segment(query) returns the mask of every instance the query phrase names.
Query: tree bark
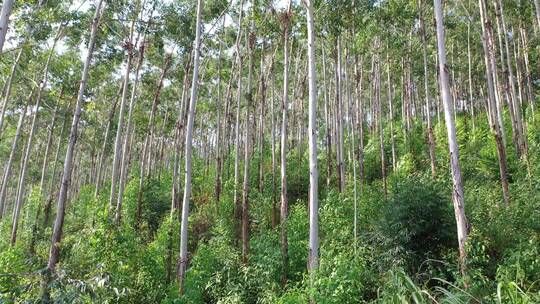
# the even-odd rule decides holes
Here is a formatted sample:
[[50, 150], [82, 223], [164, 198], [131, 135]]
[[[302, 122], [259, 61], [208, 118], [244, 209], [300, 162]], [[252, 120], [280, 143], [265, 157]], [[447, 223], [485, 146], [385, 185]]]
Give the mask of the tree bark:
[[472, 75], [472, 61], [471, 44], [470, 39], [471, 25], [471, 21], [468, 21], [467, 26], [467, 47], [468, 67], [468, 71], [469, 99], [469, 103], [471, 115], [472, 125], [472, 129], [474, 133], [476, 128], [475, 117], [475, 109], [473, 92]]
[[322, 49], [323, 79], [324, 89], [323, 87], [324, 97], [324, 109], [326, 129], [325, 141], [326, 153], [326, 188], [329, 189], [331, 181], [332, 171], [332, 164], [331, 133], [332, 133], [331, 128], [332, 124], [330, 114], [328, 96], [328, 92], [327, 87], [328, 89], [326, 74], [326, 56], [324, 46], [320, 49]]
[[49, 164], [48, 160], [53, 137], [54, 129], [57, 117], [58, 107], [61, 99], [62, 99], [64, 92], [64, 87], [62, 87], [60, 94], [59, 99], [56, 104], [52, 115], [51, 121], [48, 127], [48, 132], [46, 144], [45, 153], [43, 158], [43, 162], [40, 181], [40, 196], [43, 197], [44, 191], [44, 185], [45, 177], [47, 173], [48, 169], [48, 164]]
[[281, 223], [280, 237], [282, 261], [281, 283], [283, 287], [287, 283], [288, 271], [288, 251], [287, 228], [288, 209], [287, 190], [286, 160], [287, 150], [287, 112], [289, 104], [288, 100], [289, 82], [289, 30], [292, 7], [292, 0], [288, 0], [288, 4], [287, 11], [282, 14], [282, 21], [284, 29], [283, 44], [284, 49], [283, 66], [283, 85], [282, 108], [281, 144], [280, 155], [280, 167], [281, 189], [280, 225]]
[[310, 183], [309, 198], [309, 224], [310, 222], [309, 240], [308, 271], [313, 279], [318, 268], [319, 262], [318, 252], [319, 248], [319, 241], [318, 232], [319, 228], [318, 221], [318, 181], [317, 158], [317, 96], [316, 73], [315, 40], [315, 32], [313, 5], [313, 0], [307, 0], [305, 3], [306, 7], [307, 29], [308, 39], [307, 43], [308, 57], [309, 109], [308, 128]]
[[444, 114], [447, 130], [448, 141], [450, 156], [450, 160], [453, 183], [453, 202], [457, 228], [460, 262], [460, 269], [462, 276], [466, 276], [466, 264], [467, 254], [465, 246], [468, 232], [468, 226], [464, 208], [464, 193], [462, 181], [461, 171], [459, 163], [459, 148], [456, 133], [455, 123], [452, 111], [451, 98], [448, 77], [448, 68], [446, 64], [445, 37], [443, 22], [443, 17], [440, 0], [434, 0], [434, 6], [436, 23], [437, 35], [439, 66], [438, 65], [441, 89], [441, 92], [444, 110]]
[[59, 252], [64, 220], [67, 195], [71, 179], [72, 166], [73, 160], [73, 154], [78, 134], [78, 126], [81, 114], [84, 95], [87, 83], [90, 66], [93, 55], [100, 19], [104, 9], [103, 0], [99, 0], [97, 3], [92, 23], [91, 30], [90, 39], [88, 43], [88, 49], [84, 64], [75, 108], [66, 152], [63, 170], [63, 174], [59, 192], [56, 217], [52, 234], [50, 251], [48, 260], [47, 269], [42, 282], [42, 303], [50, 303], [50, 297], [48, 288], [48, 284], [51, 278], [51, 272], [54, 272], [59, 259]]
[[[128, 161], [130, 149], [129, 143], [131, 136], [133, 109], [134, 111], [135, 104], [137, 97], [137, 92], [139, 81], [139, 76], [141, 67], [144, 61], [144, 40], [139, 50], [138, 57], [139, 55], [137, 66], [135, 72], [135, 77], [133, 82], [128, 113], [128, 118], [124, 137], [124, 141], [120, 166], [120, 173], [115, 218], [115, 222], [118, 226], [121, 222], [122, 210], [123, 196], [125, 188], [125, 184], [127, 181], [129, 161]], [[160, 83], [159, 87], [161, 87], [162, 80], [164, 72], [160, 79]]]
[[507, 168], [506, 153], [500, 123], [497, 118], [498, 111], [496, 105], [497, 96], [495, 90], [494, 82], [496, 76], [495, 69], [494, 49], [492, 25], [487, 17], [487, 8], [484, 0], [479, 0], [479, 4], [481, 16], [482, 32], [482, 43], [483, 45], [486, 70], [486, 75], [488, 91], [488, 105], [490, 116], [491, 129], [495, 138], [498, 154], [500, 179], [503, 192], [503, 199], [507, 204], [509, 201], [509, 187], [507, 177]]
[[418, 5], [420, 24], [421, 39], [422, 43], [422, 48], [424, 71], [424, 83], [425, 105], [426, 109], [427, 131], [427, 135], [431, 168], [431, 173], [433, 178], [435, 178], [436, 174], [435, 142], [431, 118], [431, 102], [429, 92], [428, 80], [429, 75], [427, 51], [426, 30], [425, 26], [423, 10], [424, 8], [422, 0], [418, 0]]
[[[506, 56], [506, 62], [508, 82], [510, 83], [511, 92], [512, 100], [511, 98], [512, 103], [511, 103], [514, 116], [515, 116], [516, 134], [520, 158], [528, 159], [527, 146], [526, 139], [524, 135], [524, 129], [523, 125], [521, 108], [521, 104], [518, 100], [519, 96], [516, 90], [516, 82], [514, 76], [512, 58], [510, 51], [506, 23], [504, 15], [504, 11], [502, 1], [498, 0], [499, 1], [495, 1], [495, 5], [499, 12], [501, 21], [504, 39], [505, 52]], [[513, 31], [511, 32], [517, 36], [517, 34]], [[516, 37], [514, 37], [515, 42]]]
[[99, 161], [97, 166], [96, 181], [94, 195], [97, 198], [100, 187], [101, 188], [103, 168], [106, 156], [105, 155], [106, 150], [109, 137], [110, 130], [113, 123], [114, 115], [115, 117], [116, 108], [118, 103], [119, 97], [123, 89], [123, 81], [109, 112], [107, 124], [105, 132], [103, 138], [102, 147], [101, 149]]
[[[364, 132], [364, 115], [363, 92], [363, 79], [364, 75], [363, 70], [363, 59], [359, 62], [355, 62], [355, 68], [356, 82], [355, 86], [356, 96], [356, 113], [357, 117], [356, 120], [358, 131], [359, 144], [358, 151], [359, 172], [360, 192], [363, 191], [365, 175], [364, 172]], [[392, 114], [390, 118], [392, 120]]]
[[392, 169], [395, 171], [397, 168], [397, 155], [395, 138], [394, 129], [394, 119], [393, 100], [392, 85], [390, 71], [390, 61], [387, 55], [387, 87], [389, 115], [388, 119], [389, 123], [390, 131], [391, 143], [392, 165]]
[[[27, 107], [28, 103], [27, 102], [19, 116], [19, 120], [17, 126], [16, 132], [12, 142], [12, 147], [10, 153], [9, 159], [4, 168], [4, 171], [0, 193], [0, 219], [2, 219], [5, 210], [6, 204], [6, 199], [5, 201], [7, 189], [11, 173], [11, 170], [17, 149], [18, 142], [21, 136], [24, 119], [26, 115]], [[34, 92], [31, 92], [29, 99], [31, 100]]]
[[236, 40], [236, 56], [238, 71], [238, 77], [236, 101], [235, 141], [235, 152], [234, 175], [234, 191], [233, 198], [235, 206], [234, 211], [234, 215], [236, 222], [236, 241], [240, 240], [240, 224], [239, 224], [241, 217], [241, 202], [238, 194], [239, 182], [239, 173], [240, 151], [240, 112], [242, 89], [242, 70], [243, 60], [241, 55], [240, 42], [242, 34], [243, 0], [240, 1], [239, 25]]
[[44, 209], [44, 215], [43, 226], [47, 226], [49, 222], [51, 207], [53, 199], [54, 192], [55, 186], [55, 181], [58, 162], [59, 157], [60, 153], [60, 149], [62, 145], [63, 137], [67, 122], [67, 117], [71, 104], [69, 104], [63, 118], [62, 128], [58, 137], [58, 142], [56, 148], [55, 156], [52, 169], [51, 177], [48, 188], [49, 188], [48, 195]]
[[201, 24], [201, 11], [202, 13], [203, 0], [198, 0], [197, 5], [196, 37], [195, 42], [193, 76], [189, 109], [186, 133], [185, 156], [185, 180], [182, 210], [180, 241], [180, 256], [178, 277], [179, 285], [179, 291], [180, 295], [184, 295], [184, 284], [188, 258], [187, 254], [188, 236], [188, 228], [189, 206], [191, 194], [192, 162], [192, 138], [196, 103], [197, 99], [198, 79], [200, 56]]
[[124, 125], [125, 110], [130, 78], [133, 55], [133, 35], [135, 22], [132, 22], [129, 39], [125, 46], [127, 55], [126, 60], [126, 68], [124, 78], [124, 83], [121, 100], [120, 102], [119, 115], [114, 146], [114, 152], [111, 177], [111, 188], [109, 200], [109, 211], [111, 213], [116, 199], [116, 191], [121, 160], [121, 156], [122, 142], [121, 142]]
[[535, 10], [536, 13], [537, 29], [540, 34], [540, 4], [539, 0], [534, 0]]
[[4, 98], [3, 98], [0, 111], [0, 138], [1, 140], [3, 129], [3, 123], [8, 102], [10, 99], [11, 95], [11, 91], [13, 80], [15, 76], [16, 70], [20, 60], [23, 50], [23, 49], [22, 45], [16, 57], [15, 62], [14, 62], [9, 76], [6, 83], [5, 88]]
[[245, 140], [244, 141], [244, 163], [243, 184], [242, 207], [242, 259], [244, 264], [248, 264], [249, 242], [249, 174], [250, 158], [251, 140], [250, 136], [251, 108], [253, 104], [252, 82], [253, 66], [253, 50], [256, 37], [255, 36], [254, 32], [250, 32], [247, 37], [248, 61], [248, 78], [246, 98]]
[[274, 229], [277, 224], [277, 198], [276, 191], [277, 193], [276, 174], [276, 133], [275, 126], [276, 128], [275, 109], [275, 102], [274, 95], [275, 85], [273, 71], [273, 66], [271, 66], [271, 91], [272, 95], [271, 100], [271, 144], [272, 169], [272, 209], [271, 228]]
[[0, 13], [0, 54], [2, 53], [3, 47], [7, 33], [8, 29], [9, 20], [14, 2], [14, 0], [4, 0], [2, 6]]
[[[217, 88], [216, 109], [217, 113], [216, 124], [216, 132], [215, 163], [215, 171], [216, 169], [215, 178], [215, 189], [216, 211], [216, 215], [219, 215], [220, 204], [221, 188], [222, 179], [221, 174], [222, 171], [221, 144], [222, 129], [221, 124], [221, 109], [222, 105], [221, 86], [222, 79], [221, 75], [222, 53], [223, 44], [221, 39], [219, 42], [218, 65], [218, 75]], [[223, 17], [223, 21], [221, 30], [223, 33], [225, 26], [225, 17]], [[228, 88], [227, 95], [230, 91]]]
[[[260, 71], [260, 80], [259, 78], [260, 85], [260, 95], [261, 101], [259, 107], [259, 115], [258, 154], [258, 188], [259, 192], [263, 193], [264, 183], [264, 130], [265, 124], [264, 117], [265, 119], [266, 96], [266, 81], [264, 73], [264, 62], [265, 56], [261, 56]], [[263, 53], [264, 51], [264, 42], [263, 44]]]
[[49, 67], [52, 57], [55, 52], [55, 46], [60, 37], [61, 27], [55, 38], [44, 67], [43, 78], [38, 86], [33, 118], [24, 156], [21, 168], [17, 193], [11, 233], [11, 238], [10, 242], [11, 246], [15, 245], [17, 237], [18, 225], [20, 211], [22, 207], [24, 198], [26, 184], [25, 180], [33, 145], [33, 140], [36, 130], [36, 125], [40, 110], [43, 92], [47, 86]]
[[336, 44], [336, 86], [337, 122], [337, 135], [338, 143], [337, 148], [338, 151], [337, 156], [339, 179], [339, 190], [342, 194], [345, 189], [345, 180], [344, 155], [344, 149], [343, 145], [344, 140], [343, 127], [343, 110], [341, 88], [342, 69], [341, 42], [341, 37], [338, 37]]

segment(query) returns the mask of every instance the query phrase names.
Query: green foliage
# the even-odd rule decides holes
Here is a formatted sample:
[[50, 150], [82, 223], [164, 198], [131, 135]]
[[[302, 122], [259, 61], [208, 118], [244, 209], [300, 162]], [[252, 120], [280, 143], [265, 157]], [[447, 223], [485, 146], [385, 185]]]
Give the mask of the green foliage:
[[439, 257], [443, 251], [453, 247], [457, 241], [455, 237], [456, 233], [452, 206], [450, 198], [445, 195], [445, 189], [430, 179], [418, 177], [411, 177], [394, 181], [391, 186], [391, 193], [388, 200], [383, 202], [379, 207], [382, 211], [380, 217], [375, 225], [388, 247], [387, 251], [391, 253], [393, 259], [404, 259], [411, 270], [415, 270], [421, 262], [429, 258]]

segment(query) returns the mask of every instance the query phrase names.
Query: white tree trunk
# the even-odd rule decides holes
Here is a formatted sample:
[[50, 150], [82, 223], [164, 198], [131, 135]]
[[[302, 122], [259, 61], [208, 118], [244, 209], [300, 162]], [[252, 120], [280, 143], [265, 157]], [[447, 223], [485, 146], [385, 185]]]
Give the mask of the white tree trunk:
[[[64, 115], [63, 120], [62, 127], [58, 136], [58, 140], [56, 148], [55, 155], [52, 166], [51, 178], [50, 178], [48, 187], [49, 189], [48, 195], [44, 209], [44, 221], [43, 219], [44, 226], [48, 225], [49, 221], [50, 213], [53, 197], [53, 193], [55, 189], [55, 183], [58, 161], [60, 153], [60, 149], [62, 145], [64, 132], [67, 122], [68, 111], [66, 111]], [[69, 104], [68, 109], [71, 108]]]
[[179, 291], [181, 295], [184, 293], [184, 287], [185, 275], [188, 259], [187, 255], [188, 235], [189, 204], [191, 195], [192, 153], [192, 139], [195, 110], [197, 98], [198, 78], [200, 59], [201, 20], [201, 13], [203, 4], [203, 0], [198, 0], [197, 5], [197, 12], [196, 31], [195, 46], [194, 63], [192, 83], [191, 93], [187, 125], [185, 147], [185, 188], [183, 198], [180, 240], [180, 261], [178, 277], [179, 283]]
[[282, 271], [281, 282], [283, 286], [287, 282], [288, 262], [287, 220], [288, 214], [287, 187], [286, 164], [287, 142], [287, 118], [288, 102], [289, 80], [289, 19], [291, 16], [291, 0], [289, 0], [286, 15], [284, 34], [283, 80], [282, 113], [281, 140], [280, 163], [281, 193], [280, 221], [281, 221], [280, 239], [281, 243], [282, 265]]
[[127, 48], [126, 68], [124, 78], [124, 83], [120, 105], [119, 111], [119, 115], [114, 146], [114, 153], [112, 166], [111, 183], [111, 188], [109, 202], [109, 211], [112, 211], [116, 197], [116, 191], [121, 159], [122, 137], [124, 121], [126, 103], [129, 86], [131, 70], [131, 66], [133, 57], [133, 48], [132, 44], [133, 38], [134, 23], [132, 23], [131, 31]]
[[313, 0], [306, 0], [306, 15], [307, 21], [308, 47], [308, 61], [309, 65], [308, 72], [309, 96], [309, 102], [308, 135], [310, 179], [309, 202], [309, 220], [310, 224], [309, 239], [309, 245], [308, 268], [312, 276], [318, 268], [318, 253], [319, 247], [318, 226], [318, 181], [317, 158], [317, 95], [316, 72], [315, 41], [315, 34], [313, 10]]
[[[424, 19], [424, 11], [423, 0], [418, 0], [418, 7], [420, 18], [420, 27], [422, 44], [422, 48], [424, 71], [424, 83], [425, 105], [426, 111], [427, 129], [428, 147], [430, 159], [431, 167], [431, 173], [433, 178], [435, 178], [436, 174], [435, 142], [434, 137], [432, 124], [431, 117], [431, 100], [430, 98], [428, 81], [429, 77], [428, 60], [427, 52], [426, 29]], [[388, 84], [390, 87], [390, 82]]]
[[[40, 194], [41, 198], [43, 198], [44, 190], [44, 185], [45, 177], [47, 173], [48, 165], [49, 164], [48, 159], [52, 142], [52, 138], [54, 130], [57, 114], [58, 108], [58, 104], [61, 103], [59, 99], [55, 106], [52, 117], [51, 122], [48, 127], [48, 132], [46, 145], [45, 152], [43, 159], [43, 163], [42, 167], [40, 183]], [[60, 98], [61, 100], [63, 93], [63, 89], [62, 87], [62, 91], [60, 94]]]
[[337, 159], [338, 163], [339, 183], [339, 188], [340, 192], [345, 192], [345, 176], [344, 153], [344, 142], [343, 123], [344, 125], [343, 116], [343, 107], [341, 87], [342, 79], [342, 66], [341, 43], [341, 37], [338, 37], [336, 50], [337, 54], [336, 71], [336, 86], [337, 120], [337, 130], [338, 148]]
[[8, 102], [10, 98], [13, 79], [15, 75], [17, 67], [23, 51], [22, 45], [13, 64], [9, 77], [7, 81], [6, 86], [4, 97], [2, 101], [0, 112], [0, 139], [1, 139], [3, 123], [6, 109], [7, 107]]
[[15, 245], [17, 236], [19, 215], [23, 203], [26, 183], [25, 180], [33, 144], [33, 140], [36, 130], [36, 125], [39, 114], [43, 92], [47, 85], [49, 67], [52, 57], [55, 52], [55, 47], [60, 35], [57, 35], [51, 49], [44, 67], [43, 78], [40, 83], [38, 88], [34, 110], [35, 112], [33, 116], [31, 128], [27, 143], [20, 174], [13, 219], [10, 245]]
[[465, 275], [467, 253], [465, 247], [468, 232], [467, 225], [467, 221], [464, 208], [464, 194], [460, 167], [459, 162], [459, 152], [454, 117], [452, 111], [452, 102], [450, 93], [449, 82], [448, 68], [446, 64], [445, 37], [443, 22], [443, 17], [441, 5], [441, 0], [434, 0], [434, 6], [436, 22], [439, 69], [440, 85], [444, 111], [445, 121], [447, 129], [448, 142], [450, 155], [450, 160], [453, 183], [453, 200], [457, 229], [460, 260], [460, 267], [462, 275]]
[[123, 80], [122, 84], [111, 107], [108, 117], [107, 125], [105, 131], [102, 142], [102, 145], [98, 163], [95, 184], [94, 197], [97, 198], [99, 190], [101, 186], [102, 174], [104, 169], [103, 166], [106, 158], [105, 154], [109, 137], [110, 130], [112, 125], [119, 97], [123, 89]]
[[244, 143], [244, 166], [242, 200], [242, 259], [244, 264], [248, 264], [249, 242], [249, 178], [250, 158], [251, 140], [250, 131], [251, 125], [251, 109], [253, 102], [252, 84], [253, 64], [253, 46], [255, 42], [255, 35], [251, 32], [247, 35], [248, 65], [248, 75], [246, 99], [246, 111]]
[[[2, 180], [2, 184], [0, 192], [0, 219], [2, 219], [4, 212], [6, 204], [5, 203], [5, 198], [11, 172], [12, 165], [17, 151], [17, 145], [22, 133], [22, 128], [27, 109], [27, 105], [25, 105], [21, 112], [17, 126], [16, 132], [12, 142], [12, 146], [7, 164], [5, 165], [3, 178]], [[32, 97], [33, 93], [32, 91], [31, 95]]]
[[[235, 132], [235, 152], [234, 175], [234, 193], [233, 198], [235, 206], [235, 220], [239, 220], [240, 216], [240, 202], [238, 194], [239, 182], [239, 174], [240, 142], [240, 104], [242, 92], [242, 67], [243, 61], [241, 56], [240, 47], [240, 41], [242, 34], [242, 28], [243, 6], [244, 1], [242, 0], [240, 4], [240, 12], [238, 24], [239, 24], [238, 31], [236, 39], [236, 56], [238, 69], [239, 73], [238, 74], [236, 111]], [[239, 234], [240, 234], [237, 230], [237, 238]]]
[[493, 35], [492, 26], [487, 17], [487, 8], [485, 3], [483, 0], [479, 0], [479, 5], [481, 18], [482, 34], [482, 41], [484, 52], [484, 58], [486, 69], [486, 73], [488, 97], [488, 106], [489, 120], [491, 125], [491, 129], [494, 135], [497, 147], [499, 162], [499, 170], [503, 193], [504, 202], [509, 202], [509, 187], [507, 177], [507, 168], [506, 153], [504, 141], [504, 134], [501, 123], [498, 118], [500, 113], [497, 108], [496, 104], [499, 99], [496, 90], [497, 79], [496, 66], [494, 51]]
[[127, 168], [129, 164], [128, 160], [130, 148], [129, 141], [131, 137], [132, 120], [133, 112], [137, 96], [137, 91], [138, 87], [140, 70], [144, 60], [144, 48], [141, 48], [139, 54], [139, 58], [137, 66], [135, 73], [135, 76], [132, 88], [128, 113], [128, 119], [124, 137], [124, 141], [120, 166], [120, 172], [118, 192], [116, 209], [115, 214], [115, 223], [119, 224], [121, 220], [122, 212], [123, 195], [127, 178]]
[[54, 271], [59, 257], [59, 252], [65, 213], [66, 199], [71, 180], [71, 176], [73, 159], [73, 154], [78, 133], [78, 124], [80, 119], [85, 90], [86, 88], [90, 66], [94, 51], [95, 43], [98, 31], [99, 21], [104, 9], [103, 4], [104, 0], [99, 0], [96, 6], [95, 14], [92, 23], [90, 39], [88, 45], [88, 49], [84, 65], [74, 113], [66, 152], [63, 170], [63, 174], [59, 192], [56, 217], [52, 234], [50, 253], [47, 267], [49, 271]]
[[11, 14], [13, 5], [14, 4], [14, 0], [4, 0], [2, 6], [0, 13], [0, 54], [2, 53], [3, 47], [7, 33], [8, 29], [9, 18]]

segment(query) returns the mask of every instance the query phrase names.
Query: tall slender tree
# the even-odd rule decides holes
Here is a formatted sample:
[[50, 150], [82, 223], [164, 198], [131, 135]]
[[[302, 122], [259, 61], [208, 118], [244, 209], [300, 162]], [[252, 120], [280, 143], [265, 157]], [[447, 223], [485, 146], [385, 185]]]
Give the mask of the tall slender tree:
[[318, 223], [318, 181], [317, 158], [317, 94], [316, 71], [315, 42], [315, 30], [313, 0], [305, 0], [308, 38], [307, 42], [308, 62], [309, 103], [308, 135], [310, 183], [309, 196], [309, 224], [310, 222], [309, 243], [308, 268], [312, 278], [318, 268], [319, 262], [318, 252], [319, 248]]
[[289, 0], [286, 11], [281, 14], [281, 20], [283, 28], [283, 63], [283, 90], [281, 110], [282, 110], [281, 133], [280, 166], [281, 190], [281, 201], [280, 216], [281, 226], [280, 235], [282, 262], [281, 284], [285, 285], [287, 281], [288, 263], [288, 252], [287, 229], [288, 208], [287, 191], [286, 157], [287, 153], [287, 113], [289, 105], [288, 99], [289, 89], [289, 36], [292, 7], [292, 1]]
[[2, 52], [3, 48], [8, 29], [9, 20], [15, 0], [4, 0], [2, 6], [0, 13], [0, 55]]
[[191, 195], [192, 163], [192, 154], [193, 128], [195, 116], [195, 110], [197, 99], [198, 79], [200, 60], [201, 36], [201, 24], [203, 4], [203, 0], [197, 0], [196, 34], [194, 52], [194, 56], [193, 75], [188, 116], [186, 132], [185, 147], [185, 169], [184, 190], [181, 221], [180, 244], [180, 255], [178, 275], [179, 289], [180, 295], [184, 294], [185, 275], [188, 261], [187, 253], [188, 233], [188, 228], [189, 206]]
[[90, 37], [88, 44], [88, 48], [84, 64], [78, 93], [71, 126], [65, 157], [62, 178], [58, 198], [57, 211], [52, 234], [50, 251], [47, 266], [48, 273], [44, 273], [44, 278], [42, 282], [42, 302], [46, 303], [50, 303], [50, 298], [48, 286], [50, 279], [50, 272], [54, 272], [59, 259], [59, 253], [64, 221], [66, 203], [68, 190], [70, 186], [72, 170], [74, 150], [78, 135], [78, 127], [80, 119], [85, 91], [88, 80], [88, 76], [93, 55], [99, 27], [100, 19], [103, 13], [105, 7], [104, 0], [98, 0], [92, 22]]
[[466, 247], [466, 243], [468, 232], [468, 223], [465, 215], [464, 194], [461, 171], [459, 163], [459, 148], [457, 140], [455, 124], [449, 84], [449, 72], [446, 60], [444, 24], [441, 4], [441, 0], [434, 0], [434, 8], [436, 23], [438, 58], [439, 79], [444, 110], [444, 114], [447, 131], [450, 160], [453, 184], [453, 201], [457, 230], [460, 261], [460, 271], [464, 277], [466, 273], [466, 262], [467, 256]]

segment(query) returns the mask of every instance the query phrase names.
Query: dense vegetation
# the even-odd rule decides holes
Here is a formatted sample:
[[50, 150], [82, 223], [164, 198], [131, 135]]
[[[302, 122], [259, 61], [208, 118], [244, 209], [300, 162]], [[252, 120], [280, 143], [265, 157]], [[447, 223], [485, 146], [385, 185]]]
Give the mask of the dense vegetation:
[[[540, 87], [540, 7], [537, 0], [443, 1], [444, 25], [436, 15], [441, 1], [411, 0], [305, 1], [227, 0], [136, 0], [106, 1], [14, 1], [6, 41], [0, 49], [0, 81], [4, 86], [0, 108], [0, 161], [3, 165], [0, 195], [0, 303], [536, 303], [540, 303]], [[457, 184], [452, 142], [447, 127], [455, 120], [460, 177]], [[460, 232], [457, 187], [462, 182], [466, 231]], [[309, 214], [317, 214], [316, 260], [312, 254], [313, 224]], [[440, 46], [434, 19], [445, 27], [446, 42]], [[185, 225], [187, 238], [181, 239], [182, 219]], [[444, 51], [449, 61], [439, 66]], [[465, 232], [464, 248], [457, 240]], [[3, 13], [10, 1], [3, 0]]]

